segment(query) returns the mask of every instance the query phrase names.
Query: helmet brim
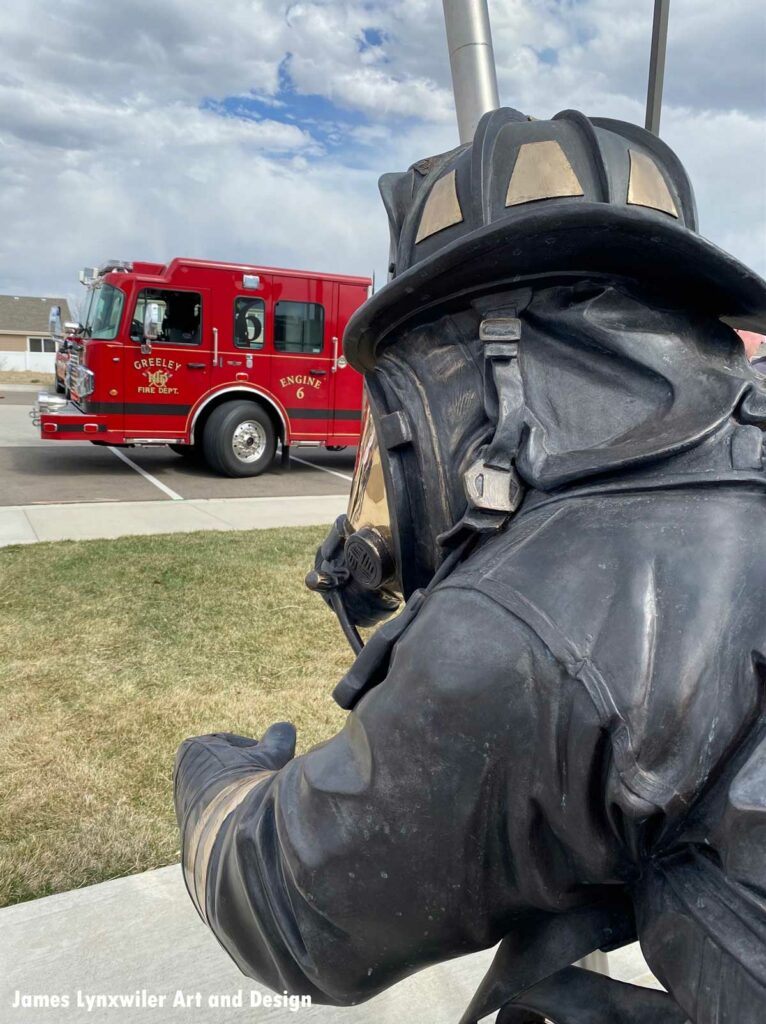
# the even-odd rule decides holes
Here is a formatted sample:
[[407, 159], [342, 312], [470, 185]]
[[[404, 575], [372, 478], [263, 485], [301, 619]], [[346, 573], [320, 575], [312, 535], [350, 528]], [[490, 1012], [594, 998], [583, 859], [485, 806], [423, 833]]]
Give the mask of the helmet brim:
[[407, 322], [426, 316], [436, 307], [467, 300], [470, 295], [563, 275], [603, 275], [630, 280], [649, 294], [665, 296], [675, 304], [716, 316], [737, 328], [766, 333], [766, 280], [703, 237], [678, 224], [671, 216], [635, 207], [614, 207], [603, 203], [546, 201], [516, 215], [512, 225], [498, 220], [452, 242], [394, 278], [362, 306], [349, 321], [344, 337], [344, 354], [360, 373], [374, 368], [377, 347]]

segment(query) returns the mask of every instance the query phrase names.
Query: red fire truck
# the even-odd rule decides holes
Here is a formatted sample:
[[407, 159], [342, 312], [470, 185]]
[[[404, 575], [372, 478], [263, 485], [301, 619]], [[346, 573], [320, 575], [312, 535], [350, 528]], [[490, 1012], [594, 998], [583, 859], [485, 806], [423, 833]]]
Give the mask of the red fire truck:
[[363, 378], [347, 364], [340, 344], [348, 318], [368, 297], [371, 279], [178, 258], [166, 264], [112, 261], [97, 269], [80, 273], [88, 293], [81, 324], [67, 324], [70, 346], [65, 395], [40, 394], [32, 415], [44, 439], [126, 446], [168, 445], [180, 455], [201, 454], [213, 470], [229, 476], [254, 476], [269, 468], [279, 441], [286, 456], [291, 445], [341, 447], [359, 442]]

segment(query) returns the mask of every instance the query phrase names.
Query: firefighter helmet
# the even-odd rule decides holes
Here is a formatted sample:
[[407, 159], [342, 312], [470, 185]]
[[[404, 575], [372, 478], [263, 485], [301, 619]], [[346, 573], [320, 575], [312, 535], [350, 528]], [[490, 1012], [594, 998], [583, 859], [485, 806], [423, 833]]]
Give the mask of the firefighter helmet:
[[503, 108], [483, 116], [472, 144], [417, 163], [403, 174], [386, 174], [379, 183], [391, 225], [391, 281], [355, 314], [347, 328], [344, 347], [351, 364], [363, 372], [374, 365], [376, 348], [405, 321], [461, 301], [466, 295], [557, 275], [605, 275], [625, 278], [686, 308], [714, 314], [737, 327], [766, 331], [766, 281], [698, 234], [695, 201], [689, 178], [675, 153], [655, 135], [635, 125], [566, 110], [547, 120], [533, 120], [513, 109]]

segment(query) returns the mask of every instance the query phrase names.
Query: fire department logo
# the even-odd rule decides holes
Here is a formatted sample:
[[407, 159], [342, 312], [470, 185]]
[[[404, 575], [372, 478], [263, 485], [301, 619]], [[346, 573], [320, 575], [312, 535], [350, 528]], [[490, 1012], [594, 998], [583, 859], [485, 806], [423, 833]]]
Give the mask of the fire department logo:
[[136, 360], [134, 364], [135, 369], [141, 372], [147, 382], [137, 387], [137, 393], [151, 395], [171, 395], [178, 394], [178, 388], [168, 385], [175, 373], [180, 367], [180, 362], [168, 359], [156, 357], [155, 358]]
[[144, 373], [147, 379], [149, 387], [164, 388], [172, 376], [172, 374], [162, 370], [152, 371], [145, 370]]
[[167, 359], [163, 356], [153, 356], [146, 359], [136, 359], [133, 363], [133, 369], [139, 371], [146, 379], [146, 383], [136, 386], [137, 394], [178, 394], [178, 387], [169, 387], [169, 382], [177, 370], [181, 368], [180, 362], [175, 359]]

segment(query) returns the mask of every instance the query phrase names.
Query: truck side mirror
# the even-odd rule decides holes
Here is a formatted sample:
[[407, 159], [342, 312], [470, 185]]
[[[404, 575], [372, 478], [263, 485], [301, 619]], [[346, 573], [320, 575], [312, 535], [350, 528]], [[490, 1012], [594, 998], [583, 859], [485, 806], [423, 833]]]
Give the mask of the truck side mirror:
[[143, 329], [143, 335], [144, 341], [142, 345], [142, 350], [151, 351], [151, 341], [156, 341], [160, 336], [162, 316], [160, 303], [154, 302], [148, 302], [145, 307]]
[[61, 314], [61, 306], [55, 305], [51, 307], [49, 315], [49, 327], [51, 335], [55, 338], [58, 339], [63, 336], [63, 332]]

